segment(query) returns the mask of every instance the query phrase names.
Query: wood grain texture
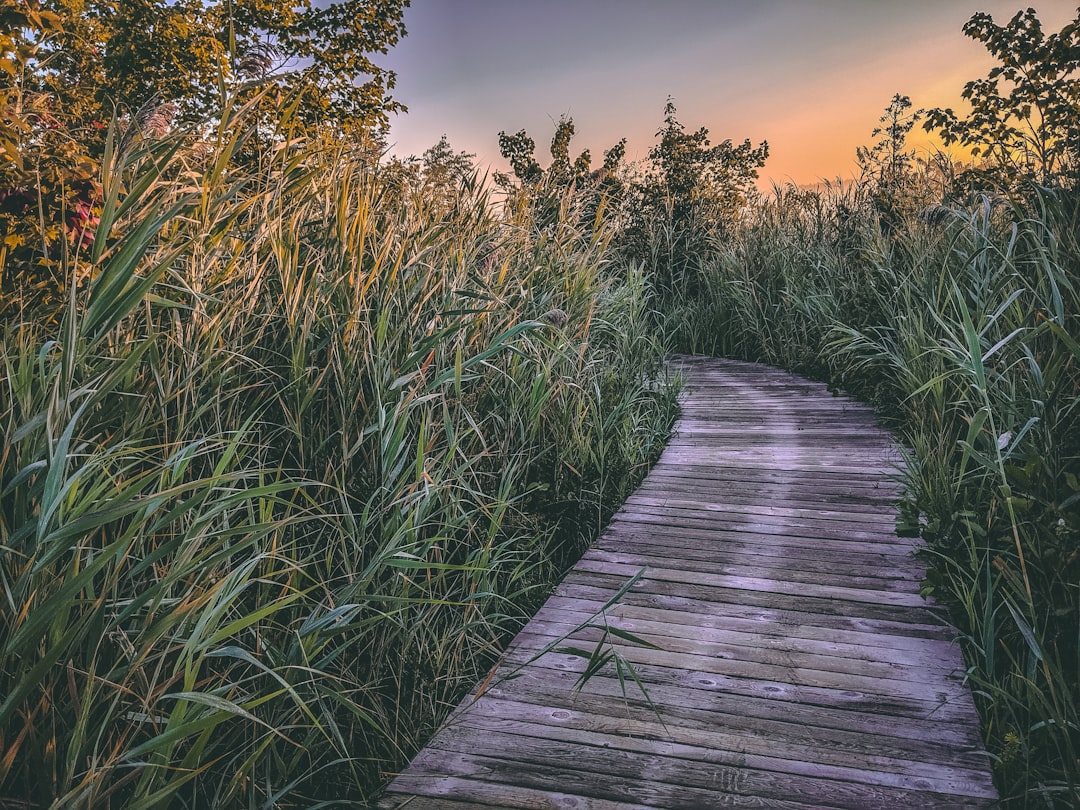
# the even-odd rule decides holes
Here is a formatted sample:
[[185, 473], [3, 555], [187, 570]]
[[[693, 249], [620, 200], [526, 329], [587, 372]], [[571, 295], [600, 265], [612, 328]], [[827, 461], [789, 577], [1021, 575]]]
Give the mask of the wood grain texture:
[[[918, 594], [924, 568], [914, 555], [916, 541], [895, 536], [898, 452], [869, 409], [818, 384], [759, 364], [680, 356], [672, 362], [685, 381], [676, 433], [653, 470], [534, 618], [510, 644], [499, 664], [389, 787], [379, 807], [407, 810], [705, 808], [931, 808], [990, 807], [997, 801], [959, 648], [941, 610]], [[618, 671], [611, 662], [581, 685], [589, 652], [616, 652], [634, 671]], [[613, 608], [603, 607], [639, 571], [642, 575]]]

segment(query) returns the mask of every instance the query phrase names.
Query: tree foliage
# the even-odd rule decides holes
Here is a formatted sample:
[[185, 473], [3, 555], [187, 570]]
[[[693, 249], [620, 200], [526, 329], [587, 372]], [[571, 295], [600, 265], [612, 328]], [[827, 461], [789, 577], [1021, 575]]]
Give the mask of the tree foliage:
[[494, 181], [507, 192], [510, 203], [530, 212], [534, 225], [543, 227], [555, 221], [567, 200], [573, 200], [578, 208], [577, 216], [583, 225], [595, 225], [597, 217], [609, 204], [620, 199], [624, 190], [618, 171], [625, 156], [625, 138], [604, 152], [604, 160], [601, 168], [593, 169], [591, 153], [586, 149], [571, 159], [570, 145], [576, 130], [572, 118], [564, 116], [558, 122], [549, 149], [551, 161], [547, 169], [542, 169], [535, 155], [536, 142], [523, 130], [509, 136], [505, 131], [499, 133], [500, 154], [510, 163], [513, 175], [497, 172]]
[[915, 170], [915, 149], [907, 149], [907, 139], [912, 129], [922, 118], [924, 111], [913, 107], [910, 97], [897, 93], [891, 99], [879, 121], [880, 125], [872, 130], [873, 145], [858, 147], [856, 156], [863, 180], [870, 185], [871, 201], [882, 225], [889, 230], [900, 224], [904, 217], [913, 213], [912, 206], [918, 204], [920, 195]]
[[667, 210], [671, 221], [679, 227], [695, 219], [708, 218], [719, 224], [730, 223], [746, 201], [747, 194], [768, 156], [767, 141], [754, 148], [749, 138], [736, 145], [729, 139], [713, 145], [705, 127], [689, 133], [679, 120], [673, 99], [669, 98], [664, 109], [664, 125], [657, 133], [658, 142], [649, 152], [651, 170], [641, 188], [645, 206], [654, 211]]
[[1047, 185], [1065, 180], [1075, 184], [1080, 167], [1080, 12], [1057, 33], [1046, 34], [1033, 8], [1016, 13], [1006, 25], [997, 25], [990, 14], [980, 12], [972, 16], [962, 29], [967, 36], [983, 44], [999, 63], [984, 77], [966, 83], [961, 96], [970, 103], [971, 112], [962, 118], [950, 107], [929, 110], [924, 127], [929, 131], [938, 130], [946, 145], [960, 144], [988, 160], [996, 174], [1004, 181], [1031, 180]]
[[391, 193], [396, 195], [400, 204], [408, 204], [438, 221], [447, 221], [460, 211], [463, 201], [474, 200], [477, 181], [475, 154], [454, 150], [444, 133], [437, 142], [426, 150], [420, 158], [413, 155], [406, 158], [386, 157], [379, 162], [379, 171]]
[[281, 124], [287, 106], [289, 121], [310, 131], [329, 127], [336, 135], [377, 141], [390, 112], [404, 108], [390, 96], [395, 74], [377, 66], [371, 55], [385, 52], [405, 34], [402, 15], [410, 0], [344, 0], [316, 6], [312, 0], [0, 0], [0, 305], [5, 294], [58, 300], [66, 281], [54, 271], [61, 248], [86, 246], [91, 238], [100, 197], [97, 178], [110, 121], [126, 129], [123, 144], [142, 137], [159, 138], [180, 122], [202, 120], [216, 115], [228, 97], [234, 104], [256, 99], [263, 114], [260, 123], [270, 132]]
[[[563, 116], [558, 122], [550, 146], [551, 162], [546, 170], [542, 169], [535, 156], [535, 142], [523, 129], [512, 136], [503, 131], [498, 136], [501, 156], [510, 163], [514, 177], [522, 185], [536, 184], [543, 180], [562, 189], [612, 177], [625, 155], [625, 138], [604, 152], [604, 162], [599, 170], [593, 171], [590, 151], [586, 149], [574, 158], [570, 158], [570, 144], [576, 130], [572, 117]], [[504, 173], [498, 173], [495, 179], [502, 187], [513, 185], [514, 179]]]
[[643, 178], [634, 185], [624, 246], [629, 253], [643, 258], [652, 265], [654, 285], [666, 295], [673, 296], [693, 292], [698, 282], [698, 268], [706, 254], [716, 242], [726, 239], [751, 191], [752, 185], [769, 154], [766, 141], [755, 147], [748, 138], [736, 145], [730, 138], [714, 145], [705, 126], [689, 133], [679, 120], [673, 98], [665, 103], [663, 125], [656, 134], [658, 141], [650, 150], [647, 170]]
[[[535, 157], [536, 142], [523, 129], [513, 135], [509, 135], [504, 131], [500, 131], [498, 137], [501, 156], [510, 163], [514, 176], [521, 184], [529, 184], [537, 182], [543, 175], [543, 171]], [[495, 178], [497, 183], [504, 187], [511, 185], [514, 181], [504, 173], [496, 173]]]
[[0, 0], [0, 313], [13, 300], [38, 302], [44, 311], [59, 309], [65, 280], [58, 270], [57, 255], [62, 249], [87, 247], [97, 220], [95, 201], [99, 195], [98, 168], [81, 132], [67, 127], [55, 96], [34, 79], [45, 69], [51, 69], [48, 44], [66, 33], [62, 16], [23, 0]]
[[421, 160], [423, 181], [429, 187], [441, 189], [458, 186], [467, 179], [472, 176], [475, 170], [474, 163], [475, 155], [464, 151], [455, 152], [444, 133], [437, 143], [425, 150]]
[[35, 92], [49, 92], [69, 120], [83, 125], [110, 118], [114, 107], [133, 113], [163, 101], [177, 105], [179, 115], [199, 119], [218, 107], [223, 87], [235, 92], [253, 91], [257, 85], [273, 84], [295, 97], [298, 119], [309, 125], [332, 125], [346, 132], [384, 128], [388, 113], [404, 109], [390, 94], [396, 78], [393, 72], [377, 66], [372, 55], [384, 54], [406, 34], [402, 18], [409, 0], [339, 0], [320, 6], [308, 0], [8, 0], [18, 6], [49, 13], [59, 21], [59, 28], [40, 42], [33, 73], [22, 78]]
[[582, 204], [584, 220], [617, 202], [625, 218], [619, 239], [628, 253], [642, 258], [660, 243], [667, 247], [646, 259], [653, 267], [654, 284], [669, 291], [682, 286], [688, 267], [710, 239], [723, 236], [737, 218], [768, 155], [768, 143], [754, 146], [748, 138], [737, 145], [729, 139], [713, 145], [706, 127], [689, 133], [678, 119], [674, 102], [669, 98], [664, 110], [664, 126], [659, 130], [644, 173], [631, 181], [623, 170], [626, 143], [625, 138], [604, 152], [603, 166], [594, 171], [588, 149], [573, 157], [569, 146], [576, 129], [571, 118], [560, 118], [550, 145], [551, 163], [543, 169], [535, 156], [536, 142], [524, 130], [511, 134], [499, 132], [500, 153], [512, 168], [512, 174], [496, 173], [495, 181], [510, 193], [510, 200], [519, 204], [526, 200], [536, 223], [551, 222], [570, 190]]
[[871, 176], [884, 186], [900, 186], [906, 174], [910, 172], [914, 158], [914, 150], [907, 149], [907, 139], [910, 132], [923, 115], [924, 110], [913, 110], [910, 97], [896, 93], [891, 100], [878, 122], [882, 125], [873, 129], [871, 134], [875, 141], [872, 146], [859, 147], [857, 151], [857, 161], [864, 173]]

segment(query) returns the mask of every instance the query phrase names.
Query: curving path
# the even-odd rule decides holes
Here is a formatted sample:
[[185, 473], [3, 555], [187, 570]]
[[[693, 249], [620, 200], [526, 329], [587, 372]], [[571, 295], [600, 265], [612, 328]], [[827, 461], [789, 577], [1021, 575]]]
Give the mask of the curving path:
[[[996, 799], [958, 646], [939, 612], [918, 595], [923, 568], [912, 554], [915, 541], [894, 535], [895, 452], [868, 407], [829, 393], [824, 386], [762, 365], [685, 356], [675, 360], [686, 379], [677, 431], [658, 463], [541, 610], [513, 641], [494, 675], [463, 701], [451, 719], [393, 782], [380, 807], [419, 810], [482, 808], [582, 808], [608, 810], [643, 807], [908, 808], [988, 807]], [[623, 682], [611, 662], [578, 691], [572, 689], [587, 664], [584, 656], [552, 651], [535, 658], [547, 645], [586, 624], [562, 644], [590, 653], [602, 639], [604, 625], [628, 632], [653, 646], [638, 645], [609, 632], [607, 639], [640, 677], [649, 700], [625, 669]], [[644, 572], [613, 608], [597, 614], [639, 570]], [[529, 661], [512, 679], [504, 676]]]

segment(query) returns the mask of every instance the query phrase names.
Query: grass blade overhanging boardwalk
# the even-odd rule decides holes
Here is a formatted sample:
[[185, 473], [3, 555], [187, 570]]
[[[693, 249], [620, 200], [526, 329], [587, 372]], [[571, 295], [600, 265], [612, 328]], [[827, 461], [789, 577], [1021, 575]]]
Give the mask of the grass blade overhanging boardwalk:
[[[988, 807], [996, 798], [959, 649], [939, 610], [918, 595], [923, 568], [912, 554], [915, 541], [894, 535], [895, 450], [867, 407], [829, 393], [824, 386], [760, 365], [704, 358], [678, 358], [687, 381], [676, 435], [651, 473], [509, 649], [497, 673], [463, 702], [450, 721], [392, 784], [384, 808], [698, 808], [739, 806], [875, 808]], [[573, 690], [599, 641], [629, 662], [648, 695], [610, 664]], [[597, 615], [625, 582], [644, 568], [644, 574], [613, 607]], [[586, 623], [558, 649], [534, 659], [539, 651]], [[649, 644], [621, 639], [622, 630]]]

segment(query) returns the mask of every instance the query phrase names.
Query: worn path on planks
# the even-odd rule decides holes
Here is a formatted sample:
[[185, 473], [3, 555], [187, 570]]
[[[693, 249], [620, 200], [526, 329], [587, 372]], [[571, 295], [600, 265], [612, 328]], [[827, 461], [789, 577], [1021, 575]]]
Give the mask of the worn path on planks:
[[[924, 568], [913, 555], [914, 541], [895, 536], [895, 449], [867, 406], [829, 393], [824, 386], [760, 364], [681, 356], [673, 361], [686, 377], [676, 432], [656, 466], [549, 600], [511, 644], [494, 675], [464, 701], [446, 725], [392, 783], [380, 807], [419, 810], [482, 808], [710, 808], [714, 807], [947, 808], [991, 806], [995, 796], [959, 649], [940, 612], [918, 595]], [[603, 628], [604, 622], [655, 645], [646, 647], [607, 636], [641, 679], [649, 700], [630, 678], [621, 684], [611, 663], [574, 692], [586, 658], [553, 651], [531, 660], [550, 643], [586, 623]], [[585, 628], [564, 644], [593, 650], [603, 630]], [[642, 576], [602, 618], [597, 613], [638, 571]]]

